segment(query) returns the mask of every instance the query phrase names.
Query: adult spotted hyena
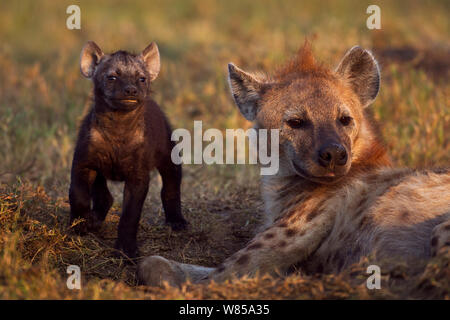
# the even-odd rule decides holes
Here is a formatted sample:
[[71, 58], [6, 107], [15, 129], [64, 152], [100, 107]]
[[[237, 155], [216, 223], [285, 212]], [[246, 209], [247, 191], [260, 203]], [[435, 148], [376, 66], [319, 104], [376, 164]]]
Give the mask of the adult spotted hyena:
[[165, 280], [172, 284], [179, 284], [189, 278], [194, 282], [209, 280], [222, 281], [233, 276], [253, 275], [257, 272], [274, 274], [287, 272], [294, 265], [312, 272], [337, 272], [368, 255], [380, 261], [387, 258], [401, 259], [405, 261], [416, 258], [423, 259], [435, 255], [441, 247], [450, 245], [450, 172], [446, 170], [427, 170], [393, 169], [366, 109], [373, 102], [379, 91], [380, 75], [377, 63], [370, 52], [359, 47], [350, 48], [334, 71], [315, 63], [309, 48], [305, 46], [293, 60], [271, 77], [257, 76], [243, 71], [232, 64], [229, 65], [229, 82], [234, 99], [244, 117], [254, 122], [255, 128], [280, 129], [280, 169], [277, 175], [263, 178], [262, 189], [267, 217], [267, 229], [260, 233], [241, 250], [233, 255], [217, 268], [208, 268], [178, 263], [156, 256], [146, 258], [138, 267], [138, 276], [143, 283], [156, 286]]

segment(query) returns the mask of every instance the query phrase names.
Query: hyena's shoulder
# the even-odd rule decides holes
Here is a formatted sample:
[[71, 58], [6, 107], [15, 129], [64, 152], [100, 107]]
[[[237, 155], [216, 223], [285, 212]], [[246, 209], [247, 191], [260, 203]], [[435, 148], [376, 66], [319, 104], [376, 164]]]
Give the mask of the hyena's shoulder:
[[302, 207], [308, 202], [320, 202], [320, 208], [335, 208], [336, 212], [340, 210], [347, 212], [355, 211], [360, 214], [374, 208], [375, 203], [390, 203], [392, 210], [396, 208], [427, 205], [432, 207], [449, 206], [450, 202], [450, 170], [446, 168], [419, 170], [404, 168], [394, 168], [388, 167], [357, 174], [350, 176], [339, 185], [331, 187], [312, 188], [309, 192], [306, 184], [294, 177], [273, 177], [263, 178], [261, 188], [269, 225], [298, 207]]
[[370, 212], [374, 215], [379, 213], [383, 220], [388, 220], [389, 217], [402, 218], [403, 222], [409, 222], [408, 218], [419, 217], [429, 217], [446, 211], [450, 211], [450, 170], [447, 168], [420, 170], [383, 168], [356, 177], [349, 183], [347, 187], [341, 189], [340, 193], [346, 193], [345, 198], [341, 195], [340, 199], [344, 199], [348, 202], [345, 206], [347, 212], [354, 211], [355, 215]]
[[[434, 216], [450, 212], [450, 170], [446, 169], [429, 169], [427, 170], [411, 170], [403, 176], [394, 178], [386, 183], [386, 190], [378, 196], [377, 205], [372, 209], [380, 213], [384, 211], [383, 218], [385, 220], [392, 219], [396, 221], [400, 220], [404, 223], [416, 223], [423, 219], [429, 219], [434, 217]], [[376, 189], [376, 185], [371, 187]], [[382, 176], [381, 181], [384, 181]]]
[[[410, 201], [414, 201], [419, 198], [423, 201], [427, 201], [430, 190], [438, 190], [436, 189], [449, 190], [440, 195], [447, 194], [450, 190], [448, 187], [450, 183], [450, 170], [447, 168], [442, 168], [418, 170], [412, 169], [399, 169], [383, 168], [367, 174], [361, 175], [358, 179], [365, 185], [369, 192], [380, 198], [395, 198], [400, 197], [409, 198]], [[450, 200], [443, 197], [443, 200]]]
[[335, 212], [329, 216], [334, 218], [333, 226], [328, 235], [322, 242], [319, 248], [311, 259], [309, 268], [317, 270], [318, 266], [323, 266], [327, 272], [339, 271], [357, 261], [363, 256], [374, 254], [379, 258], [388, 257], [428, 257], [431, 251], [430, 242], [432, 231], [438, 225], [450, 219], [450, 171], [446, 169], [429, 170], [396, 169], [384, 168], [369, 173], [356, 176], [350, 182], [324, 201], [323, 209]]

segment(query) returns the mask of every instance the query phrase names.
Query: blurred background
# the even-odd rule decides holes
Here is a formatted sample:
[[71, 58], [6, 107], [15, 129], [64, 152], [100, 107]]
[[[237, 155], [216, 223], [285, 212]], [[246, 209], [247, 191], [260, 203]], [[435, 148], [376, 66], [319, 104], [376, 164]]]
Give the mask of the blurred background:
[[[86, 40], [95, 40], [105, 53], [122, 49], [139, 52], [152, 40], [158, 43], [162, 59], [162, 71], [154, 86], [154, 98], [163, 107], [174, 127], [192, 128], [194, 120], [204, 120], [204, 127], [228, 128], [249, 127], [248, 123], [239, 115], [231, 100], [226, 80], [226, 64], [231, 61], [247, 70], [272, 70], [294, 54], [307, 37], [311, 40], [317, 57], [330, 66], [335, 66], [347, 49], [357, 44], [373, 50], [381, 63], [383, 78], [380, 94], [373, 107], [376, 118], [381, 122], [382, 131], [394, 160], [400, 165], [417, 166], [448, 164], [450, 159], [450, 111], [448, 107], [449, 87], [449, 1], [376, 1], [381, 10], [381, 30], [369, 30], [366, 26], [368, 1], [239, 1], [181, 0], [174, 1], [3, 1], [0, 5], [0, 146], [0, 182], [11, 183], [19, 177], [42, 184], [51, 189], [67, 185], [78, 122], [89, 105], [90, 82], [81, 76], [79, 70], [79, 53]], [[76, 3], [81, 9], [81, 30], [67, 30], [66, 25], [66, 7]]]

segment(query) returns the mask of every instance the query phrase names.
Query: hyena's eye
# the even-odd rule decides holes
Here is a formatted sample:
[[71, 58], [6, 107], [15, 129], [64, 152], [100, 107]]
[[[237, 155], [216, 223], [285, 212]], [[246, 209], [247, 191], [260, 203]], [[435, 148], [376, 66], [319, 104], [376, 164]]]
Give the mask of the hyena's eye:
[[115, 76], [109, 76], [106, 78], [110, 81], [114, 81], [118, 78]]
[[342, 125], [344, 126], [348, 126], [352, 122], [353, 118], [349, 116], [342, 116], [339, 120]]
[[140, 82], [144, 83], [146, 80], [146, 78], [144, 77], [140, 77], [139, 80]]
[[307, 125], [307, 121], [303, 119], [288, 119], [290, 120], [286, 120], [286, 124], [290, 127], [294, 129], [299, 129], [305, 127]]

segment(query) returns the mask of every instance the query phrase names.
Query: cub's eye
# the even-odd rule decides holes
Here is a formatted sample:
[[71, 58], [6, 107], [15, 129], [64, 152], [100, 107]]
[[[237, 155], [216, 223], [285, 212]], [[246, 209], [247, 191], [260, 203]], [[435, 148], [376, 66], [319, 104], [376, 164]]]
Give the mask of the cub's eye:
[[340, 122], [343, 126], [347, 126], [352, 122], [353, 118], [349, 116], [343, 116], [339, 119]]
[[109, 76], [106, 78], [110, 81], [114, 81], [118, 78], [115, 76]]
[[141, 77], [140, 79], [139, 77], [139, 81], [143, 83], [147, 80], [146, 79], [145, 77]]
[[286, 122], [288, 126], [294, 129], [297, 129], [305, 127], [307, 125], [307, 121], [302, 119], [290, 119], [286, 121]]

